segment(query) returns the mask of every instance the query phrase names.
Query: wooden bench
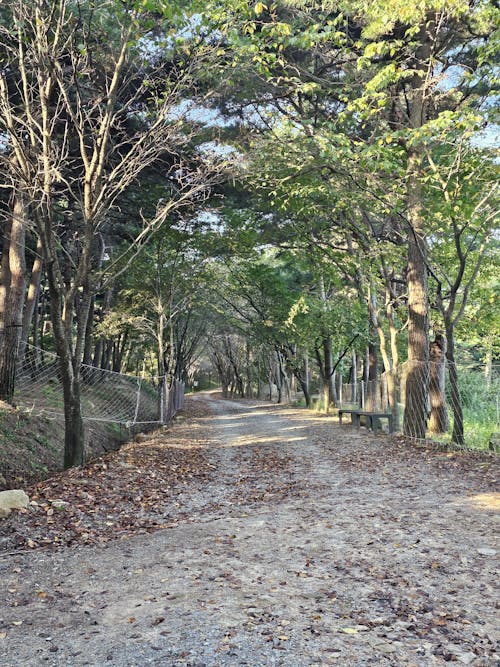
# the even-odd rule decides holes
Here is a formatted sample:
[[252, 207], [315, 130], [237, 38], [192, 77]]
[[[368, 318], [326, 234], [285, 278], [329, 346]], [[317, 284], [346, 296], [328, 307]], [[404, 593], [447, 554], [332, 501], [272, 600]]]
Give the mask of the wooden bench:
[[373, 433], [377, 433], [381, 419], [388, 419], [389, 434], [394, 432], [394, 427], [393, 416], [391, 412], [384, 412], [366, 411], [362, 409], [357, 409], [347, 408], [345, 409], [339, 409], [339, 424], [342, 425], [342, 418], [344, 414], [351, 414], [351, 423], [358, 428], [360, 427], [360, 418], [365, 416], [367, 423], [367, 427], [372, 429]]

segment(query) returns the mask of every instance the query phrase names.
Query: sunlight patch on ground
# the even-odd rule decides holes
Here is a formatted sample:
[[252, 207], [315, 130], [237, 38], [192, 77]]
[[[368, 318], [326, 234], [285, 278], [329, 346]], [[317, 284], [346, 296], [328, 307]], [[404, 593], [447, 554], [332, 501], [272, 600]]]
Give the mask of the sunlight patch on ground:
[[264, 435], [260, 437], [250, 436], [241, 436], [233, 438], [229, 442], [217, 446], [221, 447], [238, 447], [251, 446], [261, 444], [265, 444], [265, 445], [277, 443], [282, 444], [293, 442], [306, 440], [308, 438], [299, 436], [293, 437], [284, 437]]
[[243, 421], [250, 417], [254, 417], [264, 415], [269, 413], [259, 412], [241, 412], [236, 414], [222, 415], [218, 414], [212, 415], [207, 419], [213, 420], [214, 418], [218, 421]]
[[471, 497], [467, 498], [467, 502], [477, 509], [483, 509], [500, 510], [500, 493], [496, 492], [492, 492], [490, 493], [483, 493], [477, 494]]

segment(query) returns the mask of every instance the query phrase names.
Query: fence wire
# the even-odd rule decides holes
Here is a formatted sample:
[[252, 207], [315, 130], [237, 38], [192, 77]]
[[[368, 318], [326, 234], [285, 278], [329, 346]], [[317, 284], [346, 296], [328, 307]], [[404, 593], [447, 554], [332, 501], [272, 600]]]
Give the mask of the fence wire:
[[392, 371], [384, 373], [375, 381], [359, 381], [355, 383], [341, 384], [338, 388], [338, 402], [341, 407], [356, 407], [371, 411], [392, 412], [396, 431], [405, 433], [417, 441], [431, 441], [450, 444], [455, 447], [476, 450], [480, 449], [498, 451], [500, 444], [500, 365], [486, 369], [475, 366], [453, 365], [447, 362], [439, 363], [405, 362]]
[[[165, 377], [141, 377], [118, 373], [83, 364], [80, 368], [82, 413], [84, 420], [118, 423], [130, 426], [144, 424], [167, 423], [183, 405], [184, 395], [184, 383], [174, 379], [169, 385]], [[29, 345], [22, 359], [18, 361], [16, 381], [16, 402], [18, 406], [34, 414], [52, 417], [64, 416], [64, 403], [60, 367], [57, 355]]]

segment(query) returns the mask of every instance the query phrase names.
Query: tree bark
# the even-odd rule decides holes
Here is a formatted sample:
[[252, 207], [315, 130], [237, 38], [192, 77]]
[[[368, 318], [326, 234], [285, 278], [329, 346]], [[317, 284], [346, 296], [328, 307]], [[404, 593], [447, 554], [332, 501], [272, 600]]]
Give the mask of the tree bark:
[[307, 409], [311, 406], [311, 397], [309, 388], [308, 384], [304, 378], [297, 377], [297, 380], [300, 386], [303, 393]]
[[449, 423], [445, 395], [445, 378], [446, 346], [446, 340], [442, 335], [437, 334], [434, 341], [430, 345], [430, 359], [429, 388], [430, 408], [431, 410], [428, 427], [430, 432], [434, 434], [442, 434], [447, 432], [449, 428]]
[[[421, 439], [425, 438], [428, 411], [429, 371], [429, 329], [427, 273], [427, 258], [423, 214], [422, 193], [420, 178], [422, 166], [422, 149], [419, 145], [411, 144], [407, 147], [406, 194], [408, 227], [408, 259], [407, 278], [408, 300], [408, 369], [403, 430], [405, 435]], [[411, 90], [408, 97], [409, 117], [409, 129], [414, 130], [423, 126], [427, 119], [427, 78], [433, 38], [434, 24], [430, 20], [422, 24], [419, 35], [420, 44], [415, 53], [415, 61], [414, 65], [416, 72], [411, 81]]]
[[74, 374], [71, 361], [61, 359], [60, 365], [62, 378], [64, 399], [65, 431], [64, 467], [68, 468], [84, 463], [84, 428], [81, 408], [80, 389], [80, 376]]
[[26, 348], [28, 343], [31, 327], [34, 321], [34, 315], [39, 303], [39, 299], [41, 282], [43, 265], [42, 256], [42, 248], [40, 240], [38, 238], [36, 249], [36, 255], [33, 262], [30, 280], [24, 308], [22, 327], [21, 344], [19, 354], [21, 360], [24, 356]]
[[352, 384], [351, 395], [352, 403], [356, 404], [358, 400], [357, 391], [357, 375], [358, 371], [357, 368], [357, 355], [354, 347], [352, 353], [351, 376], [351, 386]]
[[425, 439], [428, 410], [429, 374], [428, 292], [427, 281], [426, 254], [422, 217], [422, 208], [419, 181], [420, 157], [414, 149], [410, 149], [408, 161], [408, 216], [410, 227], [408, 242], [408, 269], [407, 273], [408, 295], [408, 371], [406, 383], [406, 395], [403, 431], [405, 435], [421, 439]]
[[5, 330], [5, 320], [8, 296], [11, 282], [10, 273], [9, 254], [12, 219], [10, 215], [5, 218], [5, 224], [3, 228], [2, 249], [2, 258], [0, 272], [0, 338], [2, 338]]
[[248, 398], [253, 398], [252, 380], [251, 367], [251, 351], [250, 344], [247, 339], [245, 343], [246, 355], [246, 388], [245, 393]]
[[[95, 345], [94, 355], [93, 356], [92, 365], [98, 368], [102, 368], [103, 359], [105, 342], [106, 342], [104, 337], [100, 336], [97, 341]], [[113, 288], [109, 288], [105, 293], [103, 304], [100, 313], [100, 319], [103, 319], [109, 311], [111, 307], [113, 298]], [[94, 313], [96, 309], [94, 304]]]
[[328, 413], [330, 405], [334, 403], [333, 374], [332, 347], [331, 337], [327, 336], [323, 340], [324, 363], [325, 379], [324, 391], [325, 407], [325, 411]]
[[[64, 287], [58, 265], [55, 259], [56, 253], [54, 236], [47, 234], [42, 244], [44, 253], [44, 261], [48, 286], [50, 313], [61, 375], [64, 403], [65, 434], [64, 467], [67, 468], [83, 464], [84, 460], [84, 432], [83, 419], [80, 396], [80, 360], [76, 359], [73, 351], [72, 330], [72, 319], [67, 311], [61, 309], [63, 304], [62, 291]], [[43, 224], [38, 224], [39, 233], [45, 233], [46, 229]]]
[[455, 351], [454, 328], [451, 322], [447, 321], [445, 324], [447, 343], [446, 357], [448, 362], [448, 370], [450, 386], [451, 403], [453, 418], [452, 441], [459, 446], [464, 446], [465, 442], [464, 433], [464, 422], [462, 400], [459, 385], [459, 381], [455, 358]]
[[333, 371], [331, 341], [331, 337], [326, 337], [321, 340], [321, 346], [315, 347], [315, 356], [321, 380], [321, 403], [324, 410], [328, 412], [331, 404], [337, 404], [337, 396], [334, 383], [335, 379]]
[[366, 367], [365, 368], [366, 385], [365, 398], [365, 409], [369, 411], [377, 410], [379, 406], [378, 389], [378, 381], [379, 377], [378, 368], [378, 362], [377, 349], [374, 343], [370, 342], [367, 351], [367, 356], [365, 360]]
[[92, 296], [89, 311], [86, 329], [85, 332], [84, 350], [83, 357], [83, 364], [88, 366], [92, 365], [93, 336], [94, 319], [95, 309], [95, 296]]
[[[64, 467], [69, 468], [84, 463], [84, 430], [82, 410], [80, 396], [80, 385], [81, 381], [79, 368], [75, 369], [72, 362], [71, 347], [65, 337], [60, 335], [62, 327], [54, 326], [57, 354], [58, 352], [62, 382], [64, 401], [65, 433]], [[52, 313], [52, 318], [59, 316], [59, 311], [53, 312], [53, 298], [50, 302]], [[50, 277], [49, 279], [49, 291], [50, 289]]]
[[9, 265], [8, 273], [10, 280], [10, 286], [5, 286], [5, 307], [3, 321], [4, 326], [0, 336], [0, 399], [12, 403], [14, 396], [17, 364], [22, 331], [22, 323], [26, 283], [25, 278], [25, 231], [24, 204], [21, 197], [17, 194], [13, 197], [12, 210], [12, 217], [8, 257], [3, 258]]

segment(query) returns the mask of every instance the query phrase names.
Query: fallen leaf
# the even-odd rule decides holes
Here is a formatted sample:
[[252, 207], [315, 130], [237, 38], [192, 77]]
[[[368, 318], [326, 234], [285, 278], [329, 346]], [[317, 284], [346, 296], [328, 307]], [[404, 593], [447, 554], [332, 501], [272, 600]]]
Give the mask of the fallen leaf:
[[151, 625], [154, 626], [158, 625], [164, 622], [165, 620], [165, 618], [163, 617], [159, 617], [153, 620]]

